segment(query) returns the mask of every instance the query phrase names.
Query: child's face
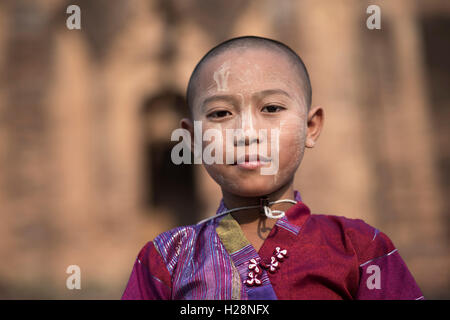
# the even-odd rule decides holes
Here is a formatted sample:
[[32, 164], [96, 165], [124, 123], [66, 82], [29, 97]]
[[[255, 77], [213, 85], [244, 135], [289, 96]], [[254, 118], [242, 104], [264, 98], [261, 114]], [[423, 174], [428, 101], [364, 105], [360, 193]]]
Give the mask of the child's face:
[[[307, 109], [301, 80], [294, 68], [283, 54], [271, 50], [257, 49], [247, 49], [243, 51], [230, 50], [215, 57], [208, 61], [200, 72], [193, 102], [193, 120], [202, 122], [203, 132], [209, 129], [216, 129], [222, 131], [223, 143], [223, 164], [204, 165], [207, 171], [223, 190], [236, 195], [247, 197], [254, 197], [266, 195], [276, 191], [291, 182], [303, 156], [307, 131]], [[260, 161], [237, 164], [238, 148], [244, 149], [245, 155], [256, 154], [261, 155], [260, 150], [265, 149], [269, 159], [264, 160], [259, 156]], [[245, 139], [236, 138], [226, 141], [226, 129], [242, 129], [245, 135]], [[234, 150], [235, 163], [226, 165], [226, 150]], [[276, 140], [271, 139], [271, 133], [279, 129], [279, 153], [275, 148]], [[272, 174], [261, 174], [261, 168], [276, 168]], [[266, 129], [267, 137], [258, 134], [260, 129]], [[210, 142], [205, 141], [202, 145], [204, 149]]]

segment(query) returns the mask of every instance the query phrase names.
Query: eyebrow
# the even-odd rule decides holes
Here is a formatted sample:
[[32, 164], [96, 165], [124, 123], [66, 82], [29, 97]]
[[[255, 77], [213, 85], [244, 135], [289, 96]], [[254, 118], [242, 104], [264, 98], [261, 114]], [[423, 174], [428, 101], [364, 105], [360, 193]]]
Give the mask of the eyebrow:
[[257, 96], [264, 97], [268, 95], [280, 94], [283, 95], [287, 96], [288, 98], [292, 98], [290, 94], [285, 91], [281, 89], [268, 89], [266, 90], [265, 90], [258, 92], [253, 95]]
[[[210, 102], [218, 100], [223, 100], [232, 102], [236, 102], [238, 100], [235, 95], [212, 95], [212, 96], [205, 98], [201, 106], [203, 111], [205, 106], [205, 105]], [[269, 89], [261, 91], [260, 91], [253, 94], [253, 97], [263, 98], [264, 97], [270, 95], [280, 94], [292, 99], [291, 95], [285, 91], [281, 89]]]

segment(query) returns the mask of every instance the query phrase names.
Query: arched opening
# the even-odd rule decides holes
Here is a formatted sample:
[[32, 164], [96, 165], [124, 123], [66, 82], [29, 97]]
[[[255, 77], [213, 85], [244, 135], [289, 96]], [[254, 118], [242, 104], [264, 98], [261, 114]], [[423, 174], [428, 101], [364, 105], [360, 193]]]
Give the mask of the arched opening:
[[177, 225], [193, 224], [199, 220], [201, 209], [196, 190], [196, 177], [194, 164], [185, 164], [175, 165], [171, 159], [171, 150], [179, 142], [170, 140], [172, 131], [178, 128], [180, 119], [188, 115], [187, 107], [183, 96], [176, 92], [168, 90], [152, 96], [144, 101], [141, 114], [143, 133], [143, 184], [143, 202], [150, 212], [154, 210], [160, 210], [172, 215]]
[[[448, 125], [448, 120], [450, 117], [450, 92], [447, 87], [450, 82], [450, 61], [448, 58], [450, 54], [450, 35], [448, 31], [450, 27], [450, 18], [448, 14], [438, 13], [422, 17], [421, 22], [424, 49], [424, 53], [427, 76], [426, 82], [428, 86], [432, 119], [433, 123], [434, 141], [436, 145], [436, 158], [441, 186], [444, 195], [449, 194], [450, 188], [450, 150], [448, 147], [448, 138], [450, 135], [450, 129]], [[450, 201], [444, 201], [443, 216], [447, 222], [447, 241], [450, 241], [450, 226], [449, 222], [450, 212]]]

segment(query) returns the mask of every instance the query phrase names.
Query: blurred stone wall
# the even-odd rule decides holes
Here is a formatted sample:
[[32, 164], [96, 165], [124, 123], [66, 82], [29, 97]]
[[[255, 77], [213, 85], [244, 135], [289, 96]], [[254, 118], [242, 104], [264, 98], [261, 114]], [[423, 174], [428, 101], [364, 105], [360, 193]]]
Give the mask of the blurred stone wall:
[[[159, 233], [178, 225], [193, 223], [214, 213], [220, 199], [220, 190], [200, 166], [174, 166], [167, 161], [172, 145], [170, 135], [186, 112], [183, 99], [189, 76], [199, 59], [214, 45], [231, 37], [243, 35], [260, 35], [283, 41], [299, 53], [308, 67], [313, 87], [313, 103], [325, 108], [325, 127], [315, 148], [308, 150], [296, 178], [296, 186], [313, 212], [360, 218], [387, 233], [399, 250], [427, 298], [450, 298], [449, 279], [449, 154], [449, 43], [450, 6], [448, 1], [272, 0], [246, 1], [176, 0], [14, 1], [0, 1], [0, 285], [0, 298], [66, 298], [73, 299], [120, 298], [140, 247]], [[66, 267], [74, 264], [81, 267], [81, 290], [67, 290], [66, 285]], [[381, 30], [369, 30], [366, 26], [368, 4], [378, 4], [381, 9]], [[81, 8], [81, 30], [68, 30], [66, 9], [72, 3]]]

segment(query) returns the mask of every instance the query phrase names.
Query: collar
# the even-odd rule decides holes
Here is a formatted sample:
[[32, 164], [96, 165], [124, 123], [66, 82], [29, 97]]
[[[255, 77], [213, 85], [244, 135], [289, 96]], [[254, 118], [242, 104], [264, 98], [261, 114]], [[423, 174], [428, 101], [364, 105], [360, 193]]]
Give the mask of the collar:
[[[220, 202], [219, 206], [216, 212], [216, 215], [228, 210], [224, 203], [223, 198], [222, 198]], [[298, 201], [302, 201], [300, 193], [296, 190], [294, 190], [294, 200], [298, 202]]]
[[[309, 208], [302, 202], [302, 199], [299, 191], [295, 190], [294, 193], [294, 199], [297, 203], [289, 208], [285, 213], [286, 219], [287, 217], [288, 222], [298, 226], [302, 226], [311, 213]], [[217, 215], [229, 209], [224, 204], [223, 197], [220, 202], [219, 207], [216, 212]]]

